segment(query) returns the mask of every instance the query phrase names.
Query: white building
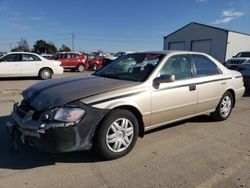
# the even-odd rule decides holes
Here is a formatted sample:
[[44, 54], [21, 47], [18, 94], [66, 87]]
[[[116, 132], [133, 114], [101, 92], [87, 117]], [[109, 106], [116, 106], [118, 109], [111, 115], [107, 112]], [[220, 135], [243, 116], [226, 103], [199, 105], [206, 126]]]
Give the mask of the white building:
[[164, 50], [178, 50], [195, 51], [204, 52], [211, 55], [215, 58], [221, 62], [223, 62], [228, 59], [235, 55], [241, 51], [250, 51], [250, 34], [246, 34], [229, 30], [219, 28], [198, 23], [193, 22], [189, 24], [168, 35], [164, 37]]

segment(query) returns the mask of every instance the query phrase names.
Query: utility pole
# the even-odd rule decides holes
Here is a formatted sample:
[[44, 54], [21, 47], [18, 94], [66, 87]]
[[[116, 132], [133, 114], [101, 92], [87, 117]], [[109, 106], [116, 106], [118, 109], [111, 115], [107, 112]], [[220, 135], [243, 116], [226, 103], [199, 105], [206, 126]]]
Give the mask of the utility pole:
[[12, 49], [12, 42], [9, 43], [10, 47], [10, 52]]
[[72, 50], [74, 53], [74, 45], [75, 35], [76, 34], [72, 33]]

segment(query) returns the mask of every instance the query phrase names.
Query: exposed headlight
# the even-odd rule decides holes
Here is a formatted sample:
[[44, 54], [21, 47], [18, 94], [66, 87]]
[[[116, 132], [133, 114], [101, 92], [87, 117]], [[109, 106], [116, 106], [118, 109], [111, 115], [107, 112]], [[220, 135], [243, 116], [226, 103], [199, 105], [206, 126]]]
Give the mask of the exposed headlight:
[[59, 121], [68, 123], [73, 122], [79, 122], [85, 114], [85, 110], [78, 108], [70, 108], [64, 107], [66, 108], [61, 108], [57, 109], [56, 113], [55, 114], [53, 119]]

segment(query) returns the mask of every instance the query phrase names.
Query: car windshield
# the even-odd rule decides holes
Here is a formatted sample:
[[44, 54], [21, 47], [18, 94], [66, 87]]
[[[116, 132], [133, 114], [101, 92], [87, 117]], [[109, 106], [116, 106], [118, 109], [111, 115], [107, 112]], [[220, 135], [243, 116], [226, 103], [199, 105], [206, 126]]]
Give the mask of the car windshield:
[[122, 56], [119, 58], [115, 60], [110, 64], [101, 69], [95, 73], [94, 74], [94, 75], [102, 77], [112, 78], [115, 79], [128, 80], [141, 82], [146, 80], [151, 73], [162, 59], [164, 56], [163, 54], [145, 53], [136, 53], [134, 54], [130, 54]]
[[237, 54], [236, 57], [250, 57], [250, 52], [241, 52]]

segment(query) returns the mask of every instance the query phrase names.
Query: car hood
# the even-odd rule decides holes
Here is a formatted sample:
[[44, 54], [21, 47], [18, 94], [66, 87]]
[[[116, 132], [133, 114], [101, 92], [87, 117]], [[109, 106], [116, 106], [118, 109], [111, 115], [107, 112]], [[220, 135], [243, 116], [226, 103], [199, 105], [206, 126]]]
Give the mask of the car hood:
[[53, 108], [62, 106], [68, 103], [73, 101], [91, 96], [110, 91], [117, 89], [123, 88], [139, 84], [138, 82], [119, 80], [113, 79], [94, 76], [88, 76], [86, 77], [74, 77], [44, 81], [38, 83], [31, 86], [25, 90], [22, 94], [26, 102], [27, 102], [37, 110], [40, 111], [45, 111]]

